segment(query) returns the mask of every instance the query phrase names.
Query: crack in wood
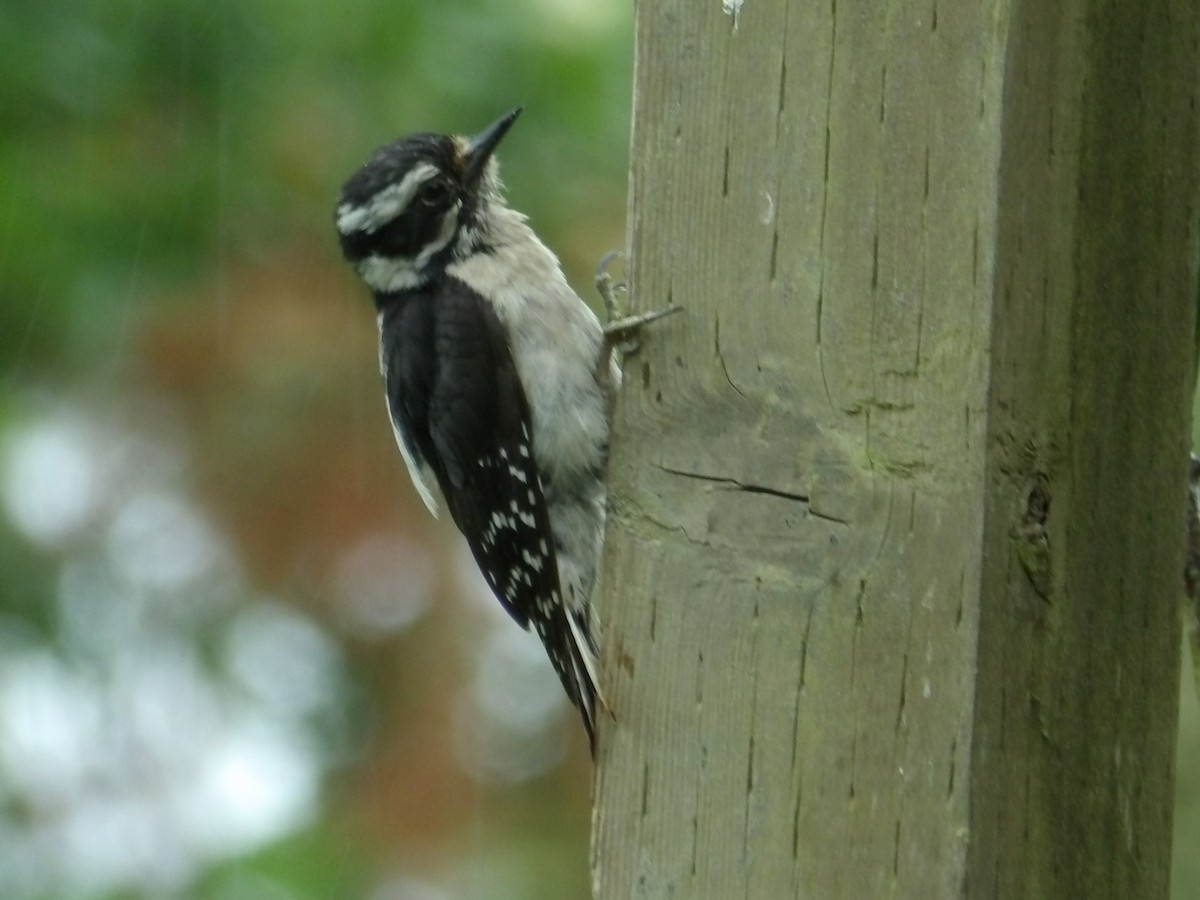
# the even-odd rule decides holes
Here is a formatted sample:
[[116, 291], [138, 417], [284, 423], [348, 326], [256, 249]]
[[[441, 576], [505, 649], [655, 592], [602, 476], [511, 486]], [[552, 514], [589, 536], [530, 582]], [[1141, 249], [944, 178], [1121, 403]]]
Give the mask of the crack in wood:
[[744, 399], [748, 399], [743, 391], [734, 383], [729, 372], [720, 344], [720, 319], [718, 314], [714, 318], [714, 350], [715, 354], [725, 378], [732, 389], [740, 396]]
[[764, 485], [742, 482], [731, 477], [709, 475], [683, 470], [660, 464], [656, 464], [658, 468], [669, 474], [729, 487], [743, 492], [770, 496], [804, 504], [809, 514], [815, 518], [843, 525], [849, 525], [849, 521], [827, 514], [818, 512], [812, 508], [810, 497], [804, 494]]

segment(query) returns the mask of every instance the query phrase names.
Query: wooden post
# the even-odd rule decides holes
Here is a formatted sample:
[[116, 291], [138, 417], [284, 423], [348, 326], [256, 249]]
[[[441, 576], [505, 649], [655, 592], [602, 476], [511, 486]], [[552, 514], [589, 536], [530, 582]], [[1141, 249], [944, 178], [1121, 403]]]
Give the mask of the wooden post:
[[915, 3], [818, 0], [645, 0], [639, 3], [631, 196], [631, 282], [636, 310], [681, 303], [687, 311], [655, 327], [626, 367], [611, 456], [612, 501], [601, 602], [605, 691], [616, 718], [601, 725], [593, 854], [597, 897], [622, 898], [1166, 898], [1168, 887], [1187, 449], [1197, 294], [1200, 6], [1192, 0], [927, 0]]

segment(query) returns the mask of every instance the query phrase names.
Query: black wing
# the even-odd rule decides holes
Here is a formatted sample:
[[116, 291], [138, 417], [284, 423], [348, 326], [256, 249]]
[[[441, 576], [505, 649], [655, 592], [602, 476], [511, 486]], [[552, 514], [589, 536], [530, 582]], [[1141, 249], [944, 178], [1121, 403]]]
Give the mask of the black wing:
[[595, 686], [587, 630], [572, 627], [562, 596], [548, 510], [532, 446], [530, 409], [502, 327], [493, 309], [465, 284], [448, 278], [436, 290], [414, 298], [389, 329], [386, 316], [382, 338], [385, 346], [388, 401], [394, 418], [400, 420], [435, 475], [455, 523], [466, 538], [484, 578], [504, 608], [523, 627], [536, 629], [569, 696], [582, 714], [590, 739], [593, 735]]

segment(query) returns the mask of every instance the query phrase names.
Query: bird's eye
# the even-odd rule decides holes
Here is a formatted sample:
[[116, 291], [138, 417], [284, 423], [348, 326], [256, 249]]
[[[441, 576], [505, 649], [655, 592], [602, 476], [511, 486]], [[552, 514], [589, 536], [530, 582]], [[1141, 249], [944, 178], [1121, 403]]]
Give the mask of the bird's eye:
[[428, 206], [434, 206], [439, 205], [445, 201], [449, 193], [449, 187], [444, 181], [438, 180], [434, 180], [423, 186], [419, 194], [419, 201]]

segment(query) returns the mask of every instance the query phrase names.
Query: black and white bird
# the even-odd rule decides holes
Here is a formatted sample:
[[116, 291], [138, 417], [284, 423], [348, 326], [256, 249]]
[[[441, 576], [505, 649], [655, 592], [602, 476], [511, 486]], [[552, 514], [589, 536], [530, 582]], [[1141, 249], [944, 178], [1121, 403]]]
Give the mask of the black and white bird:
[[606, 511], [605, 473], [608, 438], [608, 391], [620, 381], [613, 350], [599, 319], [568, 285], [556, 256], [538, 239], [523, 215], [506, 205], [493, 152], [522, 110], [517, 107], [474, 137], [417, 133], [382, 146], [343, 186], [335, 214], [343, 254], [374, 295], [380, 333], [380, 363], [391, 422], [414, 485], [433, 515], [438, 512], [435, 483], [493, 593], [519, 625], [536, 630], [594, 745], [598, 693], [596, 637], [590, 599], [599, 563]]

